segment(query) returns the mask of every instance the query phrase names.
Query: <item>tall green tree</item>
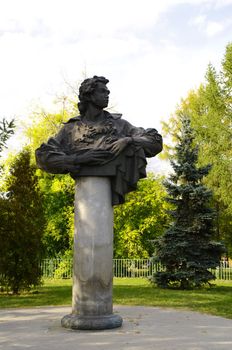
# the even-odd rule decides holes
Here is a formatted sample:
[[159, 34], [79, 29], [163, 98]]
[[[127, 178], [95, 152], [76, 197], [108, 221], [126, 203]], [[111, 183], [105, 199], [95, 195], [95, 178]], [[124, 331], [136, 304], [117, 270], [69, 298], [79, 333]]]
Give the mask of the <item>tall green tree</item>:
[[6, 180], [5, 189], [8, 195], [0, 198], [0, 239], [1, 243], [0, 248], [0, 286], [12, 291], [14, 293], [18, 293], [23, 289], [28, 289], [32, 286], [40, 283], [41, 274], [39, 264], [42, 254], [42, 239], [44, 219], [41, 194], [39, 190], [35, 166], [31, 165], [30, 158], [30, 152], [25, 149], [18, 154], [11, 165], [9, 174]]
[[169, 218], [166, 211], [170, 205], [164, 201], [166, 194], [165, 188], [162, 183], [163, 177], [153, 175], [149, 174], [148, 178], [139, 181], [137, 190], [128, 194], [126, 197], [126, 202], [122, 205], [114, 207], [114, 258], [146, 258], [151, 257], [154, 250], [153, 241], [163, 234], [164, 228], [168, 223]]
[[203, 166], [210, 163], [212, 168], [208, 176], [204, 178], [204, 182], [213, 192], [212, 204], [217, 214], [216, 218], [217, 228], [215, 234], [218, 238], [223, 239], [228, 249], [228, 254], [232, 257], [232, 239], [230, 233], [232, 229], [232, 200], [230, 194], [232, 190], [232, 179], [231, 175], [232, 171], [232, 99], [231, 95], [232, 77], [232, 44], [228, 44], [222, 63], [222, 69], [219, 74], [210, 63], [207, 69], [205, 80], [197, 90], [189, 92], [188, 96], [182, 100], [175, 114], [170, 119], [168, 123], [164, 123], [164, 133], [170, 136], [172, 133], [172, 145], [166, 148], [166, 157], [171, 157], [173, 150], [177, 141], [175, 137], [176, 133], [180, 128], [180, 116], [185, 113], [190, 117], [192, 126], [196, 132], [194, 141], [199, 147], [198, 165]]
[[203, 178], [208, 175], [211, 166], [197, 167], [198, 153], [198, 148], [193, 145], [194, 137], [189, 118], [184, 115], [180, 117], [181, 127], [180, 132], [177, 137], [179, 141], [176, 147], [176, 152], [175, 159], [171, 162], [174, 172], [165, 183], [166, 188], [169, 196], [166, 200], [175, 207], [170, 212], [173, 221], [171, 225], [161, 238], [156, 242], [156, 258], [165, 266], [165, 270], [156, 273], [154, 277], [157, 284], [161, 287], [169, 287], [175, 285], [183, 289], [187, 288], [198, 287], [216, 278], [209, 270], [218, 266], [223, 248], [221, 244], [212, 240], [214, 233], [214, 213], [209, 204], [212, 193], [202, 182]]

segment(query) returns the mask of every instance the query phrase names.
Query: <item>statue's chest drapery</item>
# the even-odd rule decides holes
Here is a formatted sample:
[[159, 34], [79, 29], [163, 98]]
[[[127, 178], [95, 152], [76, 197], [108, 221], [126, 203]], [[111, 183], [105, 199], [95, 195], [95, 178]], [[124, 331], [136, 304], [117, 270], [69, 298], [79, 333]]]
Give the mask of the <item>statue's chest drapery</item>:
[[69, 142], [68, 142], [70, 150], [75, 151], [86, 149], [92, 149], [97, 148], [104, 149], [108, 147], [111, 143], [117, 140], [121, 137], [120, 132], [113, 121], [109, 120], [96, 124], [92, 125], [86, 124], [80, 121], [73, 123], [72, 128], [69, 129], [68, 136]]

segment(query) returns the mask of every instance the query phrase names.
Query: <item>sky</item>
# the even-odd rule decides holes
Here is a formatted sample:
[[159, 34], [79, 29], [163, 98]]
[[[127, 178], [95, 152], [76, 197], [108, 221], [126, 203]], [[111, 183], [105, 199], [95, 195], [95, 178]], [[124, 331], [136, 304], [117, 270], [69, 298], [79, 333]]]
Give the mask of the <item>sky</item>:
[[[69, 93], [68, 85], [75, 85], [87, 77], [99, 75], [109, 78], [110, 104], [116, 112], [122, 113], [124, 118], [136, 126], [153, 127], [161, 131], [160, 121], [168, 119], [182, 98], [186, 97], [189, 90], [197, 88], [203, 80], [209, 62], [219, 69], [227, 44], [232, 41], [232, 0], [78, 0], [0, 0], [0, 97], [1, 105], [0, 118], [15, 118], [19, 129], [21, 122], [30, 122], [31, 111], [39, 106], [49, 111], [55, 110], [54, 100]], [[18, 149], [20, 142], [20, 135], [18, 131], [9, 145]]]

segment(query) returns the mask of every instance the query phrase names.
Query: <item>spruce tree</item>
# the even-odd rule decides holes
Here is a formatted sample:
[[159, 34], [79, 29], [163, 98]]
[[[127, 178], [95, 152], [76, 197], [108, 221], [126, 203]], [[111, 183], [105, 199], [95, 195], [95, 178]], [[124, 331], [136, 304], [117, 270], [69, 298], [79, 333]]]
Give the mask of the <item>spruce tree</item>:
[[157, 272], [154, 276], [154, 280], [158, 286], [165, 288], [175, 286], [182, 289], [199, 287], [209, 282], [215, 278], [210, 269], [216, 268], [219, 264], [221, 255], [224, 250], [222, 243], [213, 241], [214, 233], [214, 220], [215, 214], [209, 205], [212, 193], [209, 189], [204, 186], [203, 179], [209, 173], [211, 166], [197, 167], [198, 153], [198, 149], [194, 144], [194, 136], [188, 116], [180, 115], [181, 126], [174, 157], [171, 164], [174, 171], [165, 182], [165, 186], [169, 196], [166, 200], [173, 205], [173, 210], [169, 211], [173, 220], [171, 226], [166, 230], [164, 234], [156, 243], [156, 257], [164, 266], [164, 271]]

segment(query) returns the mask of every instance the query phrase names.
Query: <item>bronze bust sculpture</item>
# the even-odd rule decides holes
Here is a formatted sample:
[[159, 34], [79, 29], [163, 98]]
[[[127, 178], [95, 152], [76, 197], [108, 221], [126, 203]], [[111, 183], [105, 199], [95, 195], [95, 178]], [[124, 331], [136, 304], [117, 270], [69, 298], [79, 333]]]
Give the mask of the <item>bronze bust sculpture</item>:
[[139, 179], [146, 177], [146, 157], [153, 157], [162, 151], [162, 136], [154, 129], [144, 129], [139, 127], [135, 127], [125, 120], [121, 118], [121, 114], [110, 113], [104, 110], [108, 105], [109, 95], [110, 92], [106, 86], [109, 81], [103, 77], [93, 76], [95, 77], [83, 81], [80, 87], [79, 94], [79, 104], [78, 104], [80, 115], [69, 120], [55, 137], [50, 138], [46, 144], [43, 143], [36, 151], [36, 155], [37, 163], [41, 169], [51, 173], [59, 173], [63, 174], [68, 173], [75, 179], [81, 176], [101, 176], [110, 177], [111, 181], [112, 197], [112, 205], [123, 203], [125, 194], [135, 189]]

